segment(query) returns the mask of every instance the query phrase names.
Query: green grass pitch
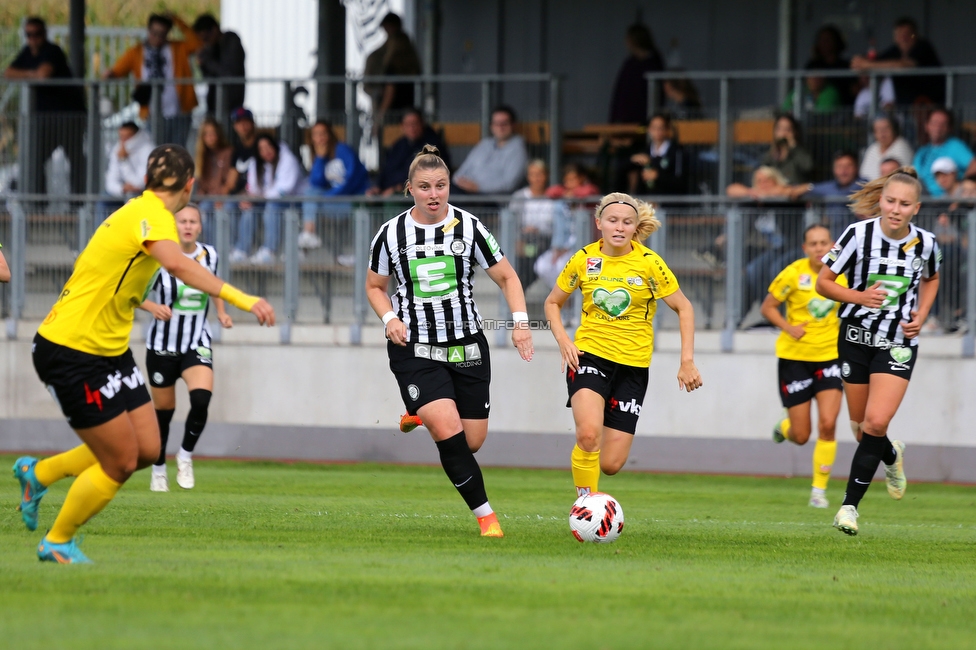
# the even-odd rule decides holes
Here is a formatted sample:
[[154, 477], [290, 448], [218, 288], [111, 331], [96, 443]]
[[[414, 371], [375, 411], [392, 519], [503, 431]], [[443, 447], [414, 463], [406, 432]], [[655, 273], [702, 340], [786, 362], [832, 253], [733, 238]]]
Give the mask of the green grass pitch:
[[[976, 602], [976, 491], [969, 487], [911, 484], [902, 502], [891, 501], [881, 484], [874, 484], [861, 506], [861, 535], [852, 539], [829, 527], [845, 486], [833, 480], [828, 511], [807, 508], [808, 480], [629, 473], [601, 480], [601, 488], [620, 499], [627, 524], [617, 544], [583, 546], [570, 535], [566, 518], [574, 497], [569, 471], [485, 469], [489, 495], [505, 529], [505, 539], [480, 539], [476, 522], [439, 468], [367, 464], [327, 465], [197, 461], [197, 489], [180, 491], [170, 464], [171, 494], [149, 493], [147, 471], [137, 473], [108, 508], [84, 528], [83, 550], [97, 563], [92, 566], [59, 566], [36, 561], [35, 548], [64, 498], [69, 480], [54, 486], [42, 502], [39, 531], [26, 532], [15, 509], [18, 489], [12, 477], [0, 481], [4, 515], [0, 521], [0, 646], [7, 648], [513, 648], [966, 648], [976, 644], [973, 619]], [[14, 457], [1, 457], [5, 473]]]

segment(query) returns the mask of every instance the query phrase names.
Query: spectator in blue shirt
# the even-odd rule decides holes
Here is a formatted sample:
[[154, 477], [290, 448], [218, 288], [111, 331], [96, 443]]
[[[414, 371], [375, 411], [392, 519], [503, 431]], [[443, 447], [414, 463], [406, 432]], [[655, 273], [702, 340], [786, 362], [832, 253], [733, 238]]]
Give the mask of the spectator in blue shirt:
[[[855, 154], [848, 151], [842, 151], [834, 155], [832, 170], [834, 179], [811, 185], [806, 197], [842, 197], [846, 198], [862, 186], [866, 180], [858, 176], [858, 162]], [[822, 213], [826, 218], [831, 235], [836, 241], [851, 222], [852, 215], [846, 201], [823, 205]]]
[[925, 125], [925, 130], [930, 143], [918, 148], [914, 158], [914, 165], [919, 177], [929, 194], [935, 197], [944, 196], [944, 190], [937, 182], [931, 169], [934, 162], [941, 157], [949, 157], [956, 163], [959, 180], [976, 173], [976, 160], [968, 146], [959, 139], [950, 135], [953, 125], [952, 116], [946, 108], [937, 107], [931, 111]]
[[[369, 189], [370, 182], [367, 170], [351, 147], [337, 139], [330, 123], [324, 120], [318, 120], [311, 129], [311, 145], [314, 156], [305, 196], [328, 197], [362, 195]], [[300, 248], [317, 248], [321, 246], [321, 240], [315, 232], [317, 214], [321, 212], [334, 216], [348, 214], [351, 209], [351, 204], [321, 203], [307, 200], [303, 205], [303, 230], [299, 237], [298, 244]]]
[[441, 157], [450, 169], [451, 165], [449, 153], [443, 139], [429, 125], [425, 124], [422, 113], [418, 109], [411, 107], [406, 110], [401, 120], [402, 135], [388, 150], [375, 187], [366, 192], [370, 195], [389, 196], [402, 193], [407, 179], [410, 165], [417, 153], [421, 151], [424, 145], [429, 144], [438, 148]]

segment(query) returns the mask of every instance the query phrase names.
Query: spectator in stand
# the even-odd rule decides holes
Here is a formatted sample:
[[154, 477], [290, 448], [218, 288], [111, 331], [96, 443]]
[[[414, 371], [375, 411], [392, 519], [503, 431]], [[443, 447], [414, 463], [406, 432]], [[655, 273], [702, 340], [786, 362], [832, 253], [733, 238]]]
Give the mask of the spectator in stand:
[[483, 139], [473, 148], [452, 179], [452, 191], [471, 194], [509, 194], [519, 187], [524, 178], [528, 160], [528, 156], [525, 141], [521, 136], [514, 133], [516, 118], [514, 110], [507, 105], [499, 105], [492, 111], [490, 124], [491, 136]]
[[[195, 194], [202, 197], [213, 196], [227, 196], [233, 192], [237, 179], [232, 159], [234, 152], [222, 127], [214, 118], [208, 116], [200, 126], [195, 151]], [[215, 204], [211, 199], [200, 200], [198, 206], [202, 219], [202, 242], [215, 245], [216, 227], [214, 213]]]
[[[819, 28], [815, 37], [810, 58], [805, 66], [806, 70], [846, 70], [850, 68], [850, 61], [841, 56], [846, 49], [846, 41], [838, 26], [831, 24], [827, 24]], [[848, 105], [852, 103], [854, 95], [854, 80], [850, 77], [830, 77], [823, 80], [824, 85], [835, 89], [839, 104]]]
[[809, 152], [800, 142], [800, 135], [799, 126], [794, 118], [788, 114], [780, 114], [774, 122], [773, 141], [769, 150], [761, 160], [761, 165], [771, 167], [781, 172], [789, 185], [805, 184], [810, 182], [810, 178], [813, 167], [813, 158]]
[[937, 106], [929, 114], [925, 124], [925, 129], [929, 142], [915, 152], [914, 163], [919, 178], [930, 195], [937, 197], [943, 196], [944, 191], [936, 181], [931, 169], [935, 160], [945, 156], [951, 158], [957, 166], [959, 179], [976, 174], [976, 160], [970, 148], [958, 138], [950, 135], [953, 127], [953, 117], [947, 109]]
[[[911, 164], [914, 156], [914, 152], [906, 140], [901, 136], [897, 121], [889, 115], [881, 115], [874, 119], [873, 128], [874, 142], [866, 148], [860, 168], [860, 176], [867, 182], [883, 176], [880, 167], [881, 161], [887, 158], [892, 158], [898, 161], [900, 166], [906, 166]], [[832, 233], [836, 237], [838, 233]]]
[[247, 175], [247, 194], [268, 200], [255, 205], [250, 201], [241, 201], [240, 206], [243, 210], [240, 221], [236, 245], [230, 256], [232, 262], [242, 262], [248, 259], [247, 252], [253, 243], [255, 210], [263, 211], [263, 244], [249, 260], [255, 264], [274, 264], [280, 240], [281, 212], [294, 204], [287, 199], [300, 195], [305, 179], [301, 163], [284, 142], [280, 143], [268, 134], [260, 134], [256, 140], [257, 156], [251, 159]]
[[[86, 113], [83, 87], [71, 85], [35, 86], [33, 92], [32, 169], [20, 171], [20, 186], [23, 192], [44, 193], [51, 189], [46, 186], [45, 163], [57, 147], [62, 147], [71, 165], [70, 192], [78, 194], [85, 192], [85, 159], [83, 140], [86, 128]], [[57, 45], [47, 40], [46, 24], [43, 19], [34, 16], [26, 18], [24, 32], [27, 42], [4, 72], [4, 77], [10, 81], [25, 80], [66, 79], [74, 77], [63, 50]]]
[[232, 159], [233, 167], [230, 176], [234, 181], [232, 193], [237, 194], [245, 192], [246, 188], [248, 170], [251, 162], [257, 155], [256, 143], [257, 139], [257, 132], [252, 112], [244, 107], [240, 107], [231, 112], [231, 122], [237, 141], [235, 145]]
[[[420, 60], [415, 48], [408, 35], [404, 32], [401, 17], [394, 13], [388, 13], [381, 22], [381, 26], [387, 34], [387, 41], [376, 50], [368, 55], [364, 69], [365, 76], [412, 76], [422, 74]], [[392, 111], [397, 112], [406, 108], [415, 106], [419, 98], [415, 97], [415, 85], [413, 81], [401, 83], [367, 84], [366, 91], [372, 98], [374, 128], [382, 125], [388, 112]]]
[[822, 211], [834, 242], [837, 241], [851, 221], [852, 214], [847, 205], [847, 197], [857, 191], [864, 183], [866, 179], [858, 177], [858, 167], [856, 155], [849, 151], [840, 151], [833, 158], [832, 170], [833, 176], [832, 180], [812, 184], [806, 196], [812, 198], [844, 197], [845, 201], [825, 204]]
[[651, 72], [659, 72], [664, 70], [663, 60], [656, 46], [650, 30], [645, 24], [637, 23], [630, 26], [626, 33], [625, 42], [629, 55], [619, 70], [613, 90], [609, 122], [615, 123], [644, 124], [650, 111], [647, 103], [648, 93], [648, 82], [644, 75]]
[[549, 187], [546, 191], [546, 197], [553, 199], [583, 199], [600, 195], [601, 191], [598, 186], [593, 183], [587, 170], [581, 165], [574, 163], [567, 163], [563, 168], [563, 184]]
[[673, 118], [682, 120], [691, 119], [701, 119], [701, 113], [702, 105], [698, 91], [690, 79], [684, 78], [666, 79], [662, 85], [665, 99], [664, 108]]
[[634, 154], [629, 158], [633, 167], [629, 174], [629, 193], [633, 195], [644, 194], [667, 195], [677, 195], [687, 193], [687, 181], [685, 177], [685, 153], [674, 137], [670, 116], [663, 113], [657, 113], [650, 119], [648, 127], [648, 144], [643, 151]]
[[[191, 112], [198, 105], [192, 79], [193, 75], [189, 56], [199, 49], [200, 43], [190, 26], [173, 14], [151, 14], [148, 20], [146, 41], [127, 49], [103, 75], [107, 78], [126, 78], [131, 74], [137, 81], [168, 80], [161, 87], [161, 104], [164, 121], [162, 134], [152, 134], [159, 143], [173, 143], [186, 146], [191, 124]], [[145, 120], [148, 116], [152, 90], [149, 83], [137, 87], [133, 97], [141, 104], [140, 116]], [[171, 41], [167, 37], [175, 23], [184, 35], [184, 41]], [[187, 79], [187, 82], [173, 82], [178, 79]]]
[[[942, 67], [940, 59], [930, 42], [918, 36], [917, 24], [912, 18], [904, 17], [895, 22], [893, 33], [894, 44], [886, 50], [880, 53], [875, 60], [859, 55], [852, 58], [851, 68], [857, 70], [873, 70], [934, 67]], [[899, 76], [893, 78], [896, 100], [897, 104], [903, 106], [922, 104], [943, 104], [945, 100], [945, 78], [939, 75], [923, 76]]]
[[[314, 157], [307, 187], [304, 192], [305, 196], [328, 197], [363, 195], [370, 188], [370, 181], [368, 172], [354, 150], [345, 143], [338, 140], [330, 123], [324, 120], [318, 120], [310, 130], [311, 149]], [[325, 203], [306, 201], [303, 205], [303, 229], [299, 236], [298, 243], [299, 247], [305, 249], [317, 248], [321, 246], [321, 240], [315, 232], [317, 214], [322, 212], [331, 216], [347, 215], [351, 210], [350, 204]]]
[[100, 223], [129, 199], [142, 193], [145, 186], [145, 178], [149, 156], [155, 146], [150, 137], [133, 122], [126, 122], [118, 128], [118, 142], [113, 147], [108, 157], [108, 165], [104, 181], [105, 193], [115, 200], [99, 201], [96, 212], [96, 220]]
[[527, 173], [528, 186], [515, 192], [510, 207], [516, 218], [519, 226], [520, 236], [516, 244], [515, 268], [523, 286], [527, 289], [536, 280], [535, 262], [543, 252], [549, 249], [553, 234], [554, 222], [568, 219], [566, 203], [546, 197], [548, 181], [548, 168], [545, 162], [540, 159], [534, 159], [528, 164]]
[[[858, 91], [854, 103], [854, 116], [860, 118], [865, 118], [869, 115], [871, 106], [872, 98], [870, 86], [870, 79], [868, 75], [860, 75], [858, 78]], [[877, 107], [882, 111], [889, 111], [893, 109], [895, 102], [895, 95], [893, 82], [889, 75], [880, 79], [880, 84], [878, 88], [878, 102]]]
[[[231, 31], [223, 32], [213, 15], [207, 13], [199, 16], [195, 21], [192, 28], [201, 45], [197, 53], [197, 59], [200, 70], [205, 78], [245, 77], [245, 53], [239, 35]], [[244, 105], [245, 84], [223, 84], [224, 105], [223, 109], [226, 113]], [[211, 82], [208, 86], [207, 99], [207, 111], [209, 115], [217, 115], [217, 86]]]
[[879, 171], [880, 169], [880, 177], [889, 175], [904, 165], [897, 159], [888, 157], [881, 161]]
[[939, 276], [944, 278], [932, 312], [937, 315], [944, 329], [949, 332], [955, 332], [965, 325], [962, 308], [965, 291], [965, 276], [963, 268], [967, 244], [957, 224], [966, 224], [967, 213], [972, 207], [972, 199], [976, 198], [976, 182], [969, 180], [959, 181], [958, 169], [954, 160], [946, 156], [935, 159], [930, 170], [946, 198], [969, 199], [968, 205], [961, 205], [958, 201], [944, 207], [944, 211], [940, 214], [932, 231], [935, 235], [943, 256], [943, 261]]
[[[842, 105], [842, 96], [836, 86], [828, 83], [828, 79], [822, 76], [814, 75], [809, 75], [804, 78], [804, 91], [801, 97], [802, 106], [805, 112], [831, 112]], [[795, 91], [791, 90], [784, 101], [782, 107], [783, 111], [793, 112]]]
[[422, 113], [418, 109], [411, 107], [405, 111], [401, 120], [402, 135], [388, 150], [375, 187], [369, 189], [366, 193], [370, 195], [389, 196], [402, 193], [408, 175], [410, 164], [426, 143], [438, 148], [441, 157], [449, 169], [451, 165], [450, 156], [446, 145], [438, 133], [425, 123]]
[[810, 184], [791, 185], [783, 173], [771, 166], [761, 166], [753, 172], [752, 187], [739, 183], [731, 183], [726, 190], [726, 195], [735, 198], [751, 198], [757, 201], [770, 200], [796, 200], [811, 188]]
[[[0, 282], [5, 283], [9, 282], [11, 278], [11, 273], [9, 268], [3, 255], [2, 251], [0, 251]], [[2, 249], [2, 244], [0, 244], [0, 249]]]

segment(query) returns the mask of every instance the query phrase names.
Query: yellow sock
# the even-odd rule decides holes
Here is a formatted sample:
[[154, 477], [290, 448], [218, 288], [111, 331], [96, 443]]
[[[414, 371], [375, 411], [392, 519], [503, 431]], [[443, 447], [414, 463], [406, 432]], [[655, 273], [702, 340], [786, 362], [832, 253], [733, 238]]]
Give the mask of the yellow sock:
[[70, 476], [78, 476], [89, 467], [97, 463], [97, 459], [87, 445], [83, 444], [75, 448], [60, 454], [39, 461], [35, 466], [35, 476], [42, 485], [49, 486], [55, 482]]
[[818, 439], [815, 445], [813, 456], [813, 487], [826, 490], [832, 467], [836, 457], [837, 445], [837, 441], [825, 441]]
[[791, 421], [788, 416], [781, 421], [780, 425], [780, 429], [783, 436], [788, 440], [790, 440]]
[[573, 479], [579, 495], [589, 492], [593, 493], [597, 492], [600, 475], [599, 450], [591, 452], [584, 451], [578, 445], [574, 445], [571, 457]]
[[121, 487], [121, 483], [116, 482], [105, 473], [100, 465], [96, 463], [81, 473], [71, 486], [60, 511], [52, 527], [46, 537], [52, 543], [64, 543], [73, 538], [78, 528], [103, 509], [114, 497]]

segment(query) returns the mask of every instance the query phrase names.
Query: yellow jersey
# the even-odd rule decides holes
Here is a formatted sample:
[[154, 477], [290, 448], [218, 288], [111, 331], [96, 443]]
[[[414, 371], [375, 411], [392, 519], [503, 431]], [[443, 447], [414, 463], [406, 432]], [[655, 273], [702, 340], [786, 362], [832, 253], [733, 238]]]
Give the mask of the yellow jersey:
[[175, 218], [153, 192], [147, 190], [141, 196], [131, 200], [104, 221], [76, 260], [73, 271], [56, 302], [38, 330], [39, 334], [54, 343], [96, 356], [119, 356], [128, 349], [135, 309], [142, 303], [160, 266], [145, 247], [146, 242], [166, 240], [178, 242]]
[[[818, 294], [815, 289], [817, 274], [813, 271], [808, 259], [803, 258], [787, 266], [772, 282], [768, 291], [778, 301], [786, 304], [786, 320], [791, 325], [806, 323], [805, 329], [806, 333], [800, 340], [795, 340], [785, 332], [781, 332], [776, 342], [776, 353], [778, 358], [802, 361], [828, 361], [838, 358], [837, 345], [839, 329], [839, 319], [837, 315], [839, 304]], [[847, 287], [846, 277], [841, 275], [836, 279], [839, 285]]]
[[583, 296], [581, 323], [575, 333], [575, 344], [579, 349], [627, 366], [646, 367], [650, 365], [653, 348], [653, 322], [658, 299], [671, 295], [679, 288], [677, 280], [662, 258], [650, 249], [635, 241], [631, 253], [618, 257], [606, 256], [601, 251], [603, 239], [587, 246], [574, 254], [558, 277], [556, 285], [569, 294], [579, 287]]

